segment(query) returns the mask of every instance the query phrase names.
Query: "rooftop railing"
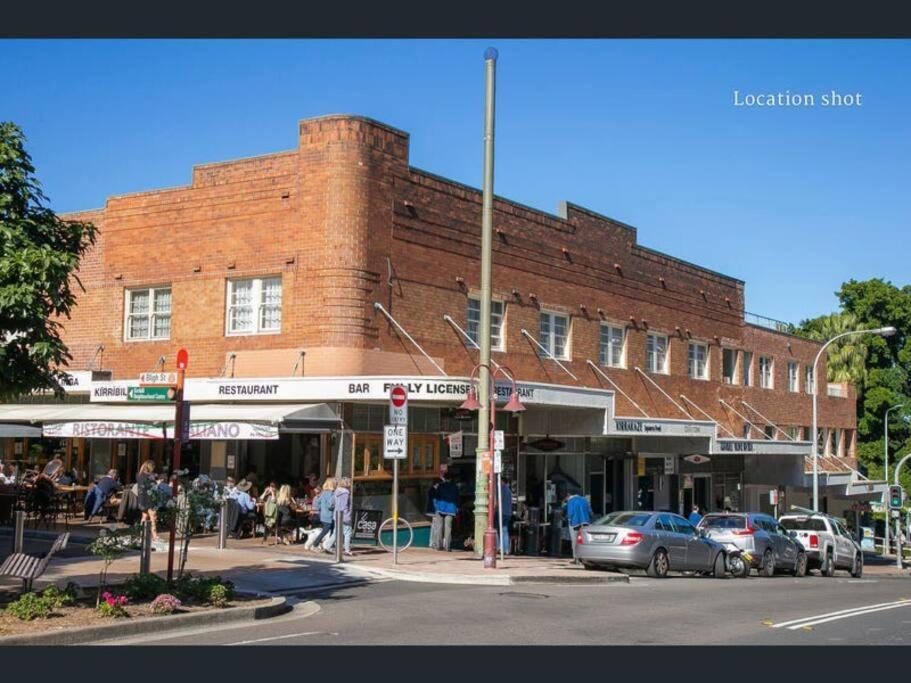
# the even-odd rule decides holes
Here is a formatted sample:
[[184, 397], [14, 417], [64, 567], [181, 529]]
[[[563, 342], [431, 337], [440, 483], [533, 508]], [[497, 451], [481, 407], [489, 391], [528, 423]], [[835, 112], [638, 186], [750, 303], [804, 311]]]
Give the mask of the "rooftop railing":
[[753, 313], [748, 312], [744, 312], [744, 319], [746, 323], [752, 324], [779, 332], [794, 334], [796, 328], [793, 324]]

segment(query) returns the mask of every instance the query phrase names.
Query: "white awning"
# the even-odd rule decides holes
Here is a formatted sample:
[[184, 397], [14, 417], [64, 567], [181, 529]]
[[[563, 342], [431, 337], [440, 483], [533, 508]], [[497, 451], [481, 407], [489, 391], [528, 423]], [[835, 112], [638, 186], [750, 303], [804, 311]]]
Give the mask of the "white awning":
[[36, 427], [16, 424], [6, 424], [0, 423], [0, 437], [19, 438], [40, 438], [42, 434], [41, 429]]

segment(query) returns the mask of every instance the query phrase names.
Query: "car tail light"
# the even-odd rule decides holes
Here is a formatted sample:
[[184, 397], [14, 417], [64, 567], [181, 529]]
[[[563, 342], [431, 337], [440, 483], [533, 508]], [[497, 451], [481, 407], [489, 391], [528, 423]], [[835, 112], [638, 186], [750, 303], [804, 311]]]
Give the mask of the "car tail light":
[[620, 545], [625, 545], [625, 546], [637, 544], [643, 540], [643, 535], [638, 532], [628, 532], [626, 536], [621, 540]]
[[581, 545], [584, 544], [584, 539], [582, 531], [579, 531], [577, 534], [576, 541], [577, 545]]
[[739, 536], [754, 535], [756, 529], [751, 525], [748, 520], [746, 529], [737, 529], [733, 530], [733, 534]]
[[810, 548], [817, 548], [819, 547], [818, 536], [812, 533], [809, 537], [809, 544]]

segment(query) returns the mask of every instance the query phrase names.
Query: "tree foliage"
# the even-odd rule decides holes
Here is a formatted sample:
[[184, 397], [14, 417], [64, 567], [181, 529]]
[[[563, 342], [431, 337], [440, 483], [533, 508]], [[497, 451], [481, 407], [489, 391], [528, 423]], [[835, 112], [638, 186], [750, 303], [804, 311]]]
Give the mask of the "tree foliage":
[[60, 379], [71, 356], [60, 336], [62, 325], [60, 319], [69, 316], [75, 303], [75, 287], [83, 289], [77, 273], [81, 257], [96, 240], [96, 228], [89, 222], [62, 220], [48, 207], [29, 155], [24, 146], [25, 138], [20, 128], [11, 122], [0, 122], [0, 401], [38, 390], [51, 390], [59, 395], [63, 391]]
[[[889, 326], [897, 328], [897, 334], [887, 338], [871, 335], [853, 336], [852, 344], [864, 350], [851, 353], [865, 356], [863, 373], [857, 370], [858, 361], [836, 345], [830, 356], [830, 381], [844, 381], [839, 378], [852, 373], [863, 376], [863, 382], [855, 382], [858, 390], [857, 417], [858, 441], [857, 458], [872, 476], [881, 477], [883, 472], [884, 438], [884, 416], [889, 407], [904, 404], [902, 409], [892, 410], [889, 415], [890, 480], [892, 466], [904, 455], [911, 452], [911, 378], [911, 286], [898, 287], [880, 278], [862, 281], [849, 280], [836, 293], [842, 308], [837, 313], [802, 322], [798, 333], [821, 340], [840, 326], [853, 325], [853, 329], [867, 329]], [[911, 473], [904, 471], [902, 479], [906, 486], [911, 485]]]

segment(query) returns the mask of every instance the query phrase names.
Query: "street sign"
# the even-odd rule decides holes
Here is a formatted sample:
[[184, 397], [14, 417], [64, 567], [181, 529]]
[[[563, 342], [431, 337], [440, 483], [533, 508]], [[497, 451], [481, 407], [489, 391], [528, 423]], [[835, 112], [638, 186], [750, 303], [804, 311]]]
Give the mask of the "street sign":
[[397, 426], [407, 427], [408, 417], [408, 396], [405, 387], [397, 384], [390, 389], [390, 406], [389, 419], [390, 425]]
[[146, 372], [140, 374], [139, 378], [140, 386], [144, 386], [148, 385], [155, 386], [175, 386], [178, 381], [178, 374], [175, 372]]
[[502, 452], [499, 450], [494, 450], [494, 473], [498, 474], [502, 472]]
[[407, 458], [407, 428], [403, 426], [392, 425], [384, 426], [384, 459], [401, 460]]
[[188, 363], [188, 352], [184, 349], [180, 349], [177, 354], [177, 365], [178, 369], [186, 370]]
[[181, 415], [180, 436], [180, 440], [185, 442], [190, 440], [190, 402], [183, 400], [185, 401], [181, 401]]
[[779, 493], [778, 489], [771, 489], [769, 492], [769, 501], [772, 506], [778, 505], [779, 501]]
[[171, 402], [175, 400], [176, 396], [176, 389], [172, 387], [146, 387], [140, 386], [138, 387], [128, 387], [127, 396], [127, 401], [150, 402]]
[[500, 451], [505, 450], [505, 435], [503, 430], [494, 430], [494, 439], [493, 448]]
[[461, 431], [460, 431], [447, 435], [447, 441], [449, 448], [449, 454], [451, 458], [461, 457], [463, 453], [463, 432]]
[[676, 474], [677, 470], [677, 456], [675, 455], [664, 456], [664, 474]]

